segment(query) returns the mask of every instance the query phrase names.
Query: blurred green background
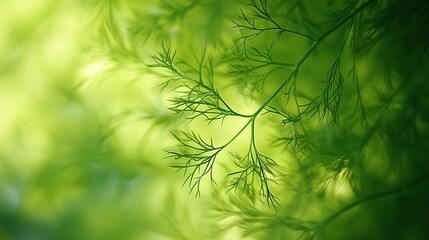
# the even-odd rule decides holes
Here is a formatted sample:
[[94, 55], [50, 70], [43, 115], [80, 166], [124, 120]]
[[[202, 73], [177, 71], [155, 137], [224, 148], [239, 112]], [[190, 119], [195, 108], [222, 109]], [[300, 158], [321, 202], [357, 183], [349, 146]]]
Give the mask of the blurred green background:
[[[147, 107], [147, 101], [159, 101], [158, 94], [151, 89], [155, 85], [150, 78], [137, 82], [132, 81], [139, 73], [130, 69], [115, 73], [105, 82], [98, 81], [106, 74], [109, 62], [94, 56], [98, 24], [97, 15], [93, 12], [96, 4], [110, 4], [84, 1], [28, 0], [6, 1], [0, 3], [0, 230], [0, 239], [165, 239], [166, 235], [176, 236], [171, 226], [180, 225], [182, 220], [190, 221], [200, 213], [186, 209], [190, 203], [198, 209], [199, 203], [185, 191], [181, 191], [181, 184], [162, 159], [162, 147], [167, 144], [164, 140], [168, 133], [167, 129], [151, 129], [152, 133], [148, 134], [151, 120], [143, 121], [139, 113]], [[192, 231], [184, 225], [177, 231], [191, 239]], [[125, 117], [121, 117], [124, 112], [132, 112]]]

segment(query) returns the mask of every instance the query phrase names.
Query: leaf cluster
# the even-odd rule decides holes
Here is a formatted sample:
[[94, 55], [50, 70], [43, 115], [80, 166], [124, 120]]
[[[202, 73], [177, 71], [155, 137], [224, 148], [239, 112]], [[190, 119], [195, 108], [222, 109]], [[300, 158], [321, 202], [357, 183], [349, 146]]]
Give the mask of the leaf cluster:
[[[403, 35], [394, 33], [386, 19], [380, 21], [377, 15], [392, 17], [392, 11], [398, 11], [397, 2], [387, 3], [373, 0], [363, 1], [348, 1], [338, 5], [331, 2], [328, 7], [339, 6], [330, 17], [329, 21], [319, 19], [320, 31], [311, 31], [318, 25], [310, 20], [315, 25], [296, 30], [288, 26], [288, 16], [279, 15], [276, 7], [289, 5], [276, 1], [252, 0], [240, 10], [238, 16], [232, 21], [235, 34], [232, 43], [220, 54], [208, 54], [204, 49], [200, 57], [194, 57], [194, 64], [188, 59], [175, 61], [176, 53], [164, 46], [151, 67], [161, 67], [169, 71], [164, 87], [170, 87], [175, 95], [171, 99], [169, 108], [173, 113], [184, 116], [191, 121], [198, 118], [206, 119], [209, 125], [217, 121], [227, 125], [226, 117], [244, 120], [234, 134], [221, 144], [215, 144], [211, 137], [200, 136], [196, 131], [181, 131], [173, 134], [178, 146], [174, 151], [167, 150], [169, 157], [179, 162], [175, 167], [184, 171], [189, 187], [200, 195], [200, 183], [205, 176], [214, 184], [214, 168], [228, 160], [224, 182], [229, 190], [238, 193], [244, 193], [254, 205], [260, 198], [269, 206], [280, 206], [281, 198], [288, 199], [283, 194], [280, 199], [274, 193], [281, 189], [289, 189], [286, 185], [294, 185], [296, 192], [305, 192], [297, 188], [309, 189], [305, 195], [320, 199], [335, 200], [338, 205], [344, 202], [334, 197], [340, 186], [346, 186], [357, 198], [366, 190], [364, 180], [379, 170], [368, 163], [368, 159], [380, 157], [397, 175], [398, 180], [409, 176], [400, 172], [399, 164], [391, 164], [392, 158], [373, 152], [377, 145], [400, 161], [404, 161], [407, 147], [406, 141], [415, 142], [415, 137], [420, 139], [415, 121], [425, 124], [420, 116], [422, 110], [407, 106], [417, 103], [421, 106], [423, 99], [411, 97], [411, 89], [423, 94], [427, 89], [418, 76], [407, 71], [397, 70], [390, 68], [404, 62], [397, 58], [388, 66], [381, 64], [376, 65], [378, 54], [387, 50], [377, 43], [385, 43], [394, 49], [394, 57], [403, 55], [403, 46], [392, 45], [392, 39], [400, 39], [400, 45], [407, 41], [401, 37], [424, 36], [413, 30]], [[250, 96], [258, 106], [250, 115], [233, 108], [231, 103], [224, 97], [217, 81], [226, 81], [218, 76], [236, 79], [237, 86], [250, 86], [251, 92]], [[306, 224], [297, 220], [293, 228], [303, 232], [303, 240], [317, 237], [331, 218], [320, 225], [305, 229]], [[267, 153], [262, 153], [263, 145], [261, 139], [270, 135], [258, 129], [268, 121], [275, 126], [276, 133]], [[299, 46], [303, 50], [296, 59], [281, 55], [292, 51], [288, 38], [283, 36], [292, 36], [306, 43]], [[231, 146], [245, 132], [250, 132], [247, 147], [242, 150]], [[393, 125], [406, 129], [407, 134], [388, 134], [394, 130], [385, 126], [402, 118], [407, 118], [400, 124]], [[411, 4], [406, 6], [407, 11], [417, 11], [419, 20], [417, 25], [422, 26], [426, 20]], [[291, 160], [273, 157], [276, 150], [292, 155]], [[405, 73], [413, 77], [413, 86], [407, 87], [403, 84]], [[283, 171], [290, 162], [297, 165], [289, 167], [288, 172], [295, 167], [296, 173], [288, 175]], [[425, 42], [419, 40], [417, 49], [425, 54]], [[299, 4], [294, 0], [290, 9], [300, 10]], [[231, 158], [220, 157], [220, 152], [229, 151]], [[308, 63], [327, 62], [327, 69], [324, 63], [318, 68]], [[402, 12], [398, 17], [413, 22]], [[369, 58], [368, 62], [361, 63], [363, 54]], [[334, 219], [344, 212], [332, 213]], [[256, 98], [254, 91], [264, 93]], [[377, 73], [383, 76], [376, 82]], [[295, 179], [286, 179], [291, 176], [300, 176]], [[378, 142], [391, 143], [390, 147]], [[316, 87], [302, 86], [310, 83]], [[337, 47], [327, 50], [322, 48]], [[353, 207], [345, 207], [346, 211]]]

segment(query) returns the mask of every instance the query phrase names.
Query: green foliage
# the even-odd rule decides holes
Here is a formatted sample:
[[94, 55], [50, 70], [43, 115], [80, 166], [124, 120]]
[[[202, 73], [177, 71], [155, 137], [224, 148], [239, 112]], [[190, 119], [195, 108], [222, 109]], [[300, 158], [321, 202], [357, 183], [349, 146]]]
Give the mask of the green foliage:
[[[0, 133], [0, 166], [0, 193], [5, 196], [0, 202], [0, 239], [26, 239], [30, 235], [37, 239], [159, 239], [427, 239], [427, 202], [429, 131], [429, 85], [426, 80], [428, 73], [429, 5], [427, 1], [371, 0], [316, 1], [282, 0], [188, 0], [172, 1], [93, 0], [74, 3], [41, 3], [9, 25], [1, 26], [0, 33], [12, 33], [5, 41], [0, 40], [0, 82], [5, 90], [0, 102], [18, 101], [16, 110], [2, 103], [5, 126]], [[63, 21], [73, 27], [74, 39], [63, 33]], [[82, 12], [87, 20], [83, 27], [67, 23], [79, 21]], [[1, 3], [5, 8], [20, 9], [20, 4]], [[13, 98], [5, 93], [15, 91]], [[52, 44], [65, 41], [63, 46]]]
[[[191, 188], [200, 196], [200, 185], [203, 178], [208, 178], [212, 183], [216, 183], [213, 172], [221, 151], [230, 151], [232, 165], [226, 167], [224, 181], [235, 194], [244, 193], [251, 201], [243, 204], [249, 204], [252, 210], [244, 208], [240, 212], [254, 211], [255, 195], [276, 209], [283, 200], [273, 194], [281, 189], [298, 192], [311, 198], [314, 193], [320, 202], [331, 201], [344, 202], [334, 194], [336, 188], [350, 189], [358, 200], [340, 210], [311, 228], [299, 219], [282, 224], [302, 232], [301, 239], [311, 239], [319, 237], [325, 225], [345, 212], [374, 198], [381, 198], [384, 194], [362, 197], [373, 191], [366, 179], [375, 178], [374, 183], [386, 177], [393, 179], [385, 183], [386, 187], [411, 179], [412, 173], [392, 161], [404, 161], [403, 151], [384, 146], [395, 139], [384, 134], [395, 131], [383, 130], [384, 126], [391, 124], [404, 116], [390, 111], [408, 108], [412, 104], [399, 97], [400, 92], [408, 96], [406, 87], [401, 84], [401, 70], [383, 66], [370, 67], [386, 46], [398, 49], [398, 43], [392, 44], [392, 38], [402, 41], [383, 32], [390, 18], [400, 19], [409, 17], [401, 14], [393, 16], [389, 13], [397, 2], [350, 1], [341, 6], [326, 20], [322, 30], [314, 31], [320, 19], [310, 19], [299, 29], [291, 20], [294, 3], [289, 4], [255, 0], [242, 7], [237, 17], [231, 20], [235, 32], [231, 42], [224, 50], [211, 52], [207, 68], [204, 61], [208, 45], [204, 47], [202, 57], [197, 58], [198, 66], [192, 66], [189, 61], [181, 60], [176, 65], [185, 66], [185, 70], [178, 70], [166, 51], [164, 68], [172, 71], [173, 76], [165, 83], [175, 85], [172, 89], [181, 96], [172, 100], [171, 110], [177, 114], [187, 113], [186, 118], [192, 120], [202, 117], [210, 123], [222, 119], [222, 126], [226, 125], [225, 117], [243, 118], [244, 122], [233, 136], [224, 140], [224, 144], [216, 145], [209, 135], [209, 143], [192, 129], [190, 133], [173, 134], [178, 143], [177, 151], [167, 151], [174, 160], [183, 164], [174, 166], [183, 170]], [[233, 79], [233, 87], [250, 86], [250, 92], [258, 91], [261, 96], [249, 95], [259, 106], [251, 114], [234, 109], [234, 105], [221, 95], [223, 90], [215, 81], [227, 82]], [[291, 153], [293, 159], [279, 164], [279, 159], [274, 157], [276, 150], [271, 147], [268, 156], [258, 150], [264, 131], [257, 131], [257, 125], [263, 125], [267, 121], [274, 123], [277, 138], [272, 143]], [[249, 147], [242, 151], [229, 146], [246, 131], [250, 131]], [[321, 86], [313, 90], [307, 86], [311, 82], [301, 79], [322, 77]], [[305, 49], [299, 58], [292, 55], [289, 60], [285, 55], [292, 54], [293, 43]], [[378, 74], [385, 85], [377, 87], [383, 92], [371, 93]], [[408, 38], [424, 39], [425, 33], [409, 32]], [[417, 45], [411, 58], [416, 59], [426, 42]], [[255, 229], [255, 235], [259, 231], [269, 231], [270, 226], [241, 228]], [[302, 3], [294, 6], [299, 9], [311, 9], [310, 4]], [[307, 62], [320, 63], [318, 67], [308, 70]], [[372, 158], [383, 163], [379, 166], [366, 163]], [[289, 219], [292, 214], [285, 212], [278, 215], [282, 219]], [[291, 163], [299, 165], [293, 175], [286, 173], [292, 170]], [[300, 176], [302, 182], [294, 183], [290, 176]], [[184, 75], [181, 71], [196, 75], [198, 80]], [[378, 150], [387, 153], [380, 156], [374, 146], [384, 145]], [[426, 171], [419, 171], [416, 175], [428, 176]], [[303, 192], [301, 188], [307, 184], [309, 192]], [[369, 68], [372, 73], [366, 74], [361, 69]], [[414, 12], [415, 5], [404, 7]], [[220, 62], [219, 67], [214, 68], [212, 62]], [[227, 76], [222, 81], [214, 75]], [[243, 215], [242, 222], [252, 221]], [[332, 62], [325, 69], [323, 62]], [[417, 25], [425, 24], [423, 17]], [[331, 2], [325, 9], [334, 8]], [[385, 195], [398, 194], [398, 190]], [[413, 65], [413, 71], [421, 71]], [[399, 74], [393, 80], [391, 74]], [[307, 75], [303, 70], [314, 72]], [[273, 114], [272, 118], [261, 117]], [[291, 206], [280, 207], [290, 210]], [[155, 60], [163, 59], [162, 54]], [[410, 46], [404, 41], [402, 46]], [[418, 19], [424, 14], [417, 14]], [[403, 125], [404, 130], [410, 125]]]

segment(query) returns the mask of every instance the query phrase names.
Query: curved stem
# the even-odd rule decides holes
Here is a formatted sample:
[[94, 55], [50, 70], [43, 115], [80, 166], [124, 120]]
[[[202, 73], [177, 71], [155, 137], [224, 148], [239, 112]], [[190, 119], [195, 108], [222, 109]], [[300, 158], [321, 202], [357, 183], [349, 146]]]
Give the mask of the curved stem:
[[429, 178], [429, 172], [422, 176], [404, 185], [394, 189], [378, 193], [364, 197], [363, 197], [352, 202], [333, 214], [327, 218], [318, 226], [316, 228], [313, 234], [313, 237], [316, 236], [319, 231], [323, 229], [324, 225], [325, 226], [343, 214], [351, 209], [364, 203], [369, 201], [381, 198], [400, 193], [401, 192], [409, 189], [417, 185], [425, 180]]
[[[350, 15], [339, 22], [333, 27], [320, 36], [317, 40], [313, 41], [312, 45], [310, 47], [301, 59], [295, 66], [290, 73], [284, 80], [276, 90], [252, 115], [247, 115], [244, 117], [251, 117], [240, 130], [226, 143], [219, 148], [218, 153], [230, 144], [251, 124], [252, 126], [252, 137], [254, 137], [254, 126], [257, 117], [268, 105], [282, 90], [298, 73], [299, 69], [302, 65], [308, 58], [321, 41], [323, 40], [344, 24], [354, 17], [355, 14], [361, 11], [370, 5], [375, 0], [370, 0], [364, 4]], [[254, 145], [256, 143], [252, 140]]]
[[318, 44], [331, 34], [334, 32], [343, 25], [349, 21], [358, 13], [376, 1], [374, 0], [370, 0], [354, 11], [352, 14], [338, 22], [335, 26], [330, 29], [323, 34], [316, 40], [314, 40], [312, 44], [306, 53], [301, 60], [297, 63], [292, 71], [289, 75], [281, 84], [277, 89], [261, 106], [253, 115], [255, 116], [259, 114], [277, 95], [287, 84], [291, 79], [295, 77], [299, 70], [299, 69], [303, 63], [307, 60], [310, 55], [318, 45]]

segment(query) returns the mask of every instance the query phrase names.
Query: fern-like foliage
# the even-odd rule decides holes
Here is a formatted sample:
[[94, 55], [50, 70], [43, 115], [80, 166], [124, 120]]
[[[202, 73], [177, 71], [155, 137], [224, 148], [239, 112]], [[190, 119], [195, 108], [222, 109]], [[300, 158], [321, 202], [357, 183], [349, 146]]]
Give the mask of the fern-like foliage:
[[[427, 41], [423, 40], [427, 31], [418, 32], [416, 28], [396, 34], [387, 22], [388, 18], [403, 19], [410, 23], [415, 22], [402, 12], [395, 18], [392, 14], [396, 11], [400, 12], [397, 1], [360, 0], [311, 4], [306, 1], [278, 1], [252, 0], [238, 8], [236, 17], [231, 17], [230, 40], [221, 51], [209, 44], [191, 49], [191, 55], [180, 47], [173, 50], [171, 45], [161, 44], [161, 50], [149, 67], [164, 69], [161, 75], [166, 79], [161, 85], [164, 91], [171, 91], [168, 109], [191, 122], [202, 118], [209, 125], [216, 124], [230, 132], [228, 120], [233, 119], [241, 122], [228, 137], [220, 139], [205, 135], [204, 130], [180, 129], [172, 132], [177, 144], [173, 149], [167, 149], [168, 157], [174, 160], [173, 166], [183, 171], [186, 184], [200, 197], [202, 182], [205, 178], [212, 183], [216, 191], [223, 187], [230, 193], [241, 194], [251, 202], [241, 203], [257, 206], [261, 200], [267, 205], [281, 210], [276, 216], [280, 226], [287, 225], [290, 230], [302, 231], [298, 239], [315, 239], [322, 235], [326, 225], [347, 211], [367, 201], [399, 192], [393, 190], [383, 194], [370, 195], [371, 190], [365, 188], [365, 178], [380, 174], [367, 170], [375, 167], [367, 162], [373, 157], [378, 158], [394, 172], [390, 176], [387, 170], [382, 172], [392, 178], [392, 182], [404, 182], [410, 175], [401, 172], [400, 163], [393, 163], [391, 159], [406, 161], [398, 149], [390, 150], [383, 142], [401, 144], [394, 138], [412, 142], [418, 134], [416, 121], [424, 122], [419, 108], [406, 108], [411, 102], [420, 104], [423, 100], [410, 97], [411, 89], [428, 89], [417, 74], [412, 73], [414, 83], [411, 87], [404, 84], [407, 63], [397, 56], [407, 55], [406, 51], [409, 41], [405, 37], [418, 36], [417, 47], [412, 52], [422, 52], [425, 60]], [[286, 190], [306, 196], [294, 198], [304, 201], [314, 198], [321, 209], [328, 199], [336, 199], [336, 203], [346, 205], [337, 212], [324, 211], [325, 218], [319, 216], [318, 220], [305, 220], [300, 212], [287, 213], [294, 207], [292, 199], [278, 193]], [[239, 109], [228, 94], [225, 86], [235, 89], [257, 106], [250, 111]], [[408, 120], [398, 125], [409, 130], [406, 134], [388, 134], [392, 129], [385, 126], [398, 120], [401, 116], [408, 116]], [[406, 5], [407, 12], [416, 12], [416, 24], [421, 27], [428, 21], [416, 7], [420, 4], [425, 8], [428, 4], [420, 3]], [[347, 202], [334, 197], [340, 189], [348, 189], [348, 196], [357, 200]], [[248, 213], [253, 216], [263, 213], [249, 213], [247, 209], [240, 209], [238, 214], [244, 222]], [[375, 60], [379, 54], [392, 57], [392, 61], [382, 62]], [[245, 134], [248, 138], [244, 148], [237, 147]], [[318, 8], [330, 13], [326, 16], [317, 16]], [[377, 147], [389, 152], [389, 157], [377, 152]], [[399, 148], [408, 153], [407, 143]], [[382, 44], [390, 45], [394, 50], [390, 52]], [[416, 65], [421, 66], [420, 60], [412, 59]], [[392, 39], [401, 39], [399, 47]], [[274, 134], [266, 132], [263, 127], [269, 128]], [[219, 179], [218, 171], [224, 176]], [[225, 166], [225, 171], [217, 170]]]
[[[234, 25], [241, 30], [242, 45], [236, 46], [238, 51], [232, 51], [229, 67], [235, 75], [247, 74], [268, 66], [275, 66], [288, 69], [288, 74], [276, 89], [271, 93], [267, 97], [253, 114], [243, 114], [232, 109], [227, 102], [220, 95], [215, 83], [215, 70], [211, 56], [207, 56], [205, 48], [200, 57], [196, 57], [197, 64], [193, 65], [185, 61], [180, 61], [175, 62], [176, 52], [169, 46], [162, 45], [162, 51], [154, 57], [155, 63], [148, 66], [153, 67], [160, 67], [169, 71], [171, 75], [164, 84], [164, 88], [171, 85], [178, 96], [171, 99], [170, 110], [177, 114], [185, 115], [190, 120], [202, 117], [210, 122], [218, 120], [223, 120], [227, 117], [235, 117], [248, 119], [232, 138], [219, 147], [214, 147], [211, 139], [209, 144], [193, 132], [189, 134], [184, 133], [182, 138], [178, 135], [174, 135], [183, 149], [182, 151], [168, 151], [170, 156], [178, 160], [185, 160], [185, 164], [175, 166], [183, 169], [194, 168], [187, 177], [192, 189], [196, 189], [198, 196], [200, 183], [204, 176], [209, 175], [213, 183], [212, 172], [218, 153], [234, 142], [241, 133], [250, 126], [251, 137], [249, 148], [244, 156], [234, 160], [236, 166], [239, 170], [227, 174], [231, 180], [230, 187], [236, 189], [240, 186], [248, 192], [254, 192], [253, 188], [257, 187], [259, 195], [266, 199], [269, 204], [273, 205], [278, 202], [270, 189], [271, 182], [276, 182], [272, 177], [272, 168], [276, 166], [276, 161], [270, 157], [259, 153], [256, 141], [256, 130], [255, 126], [259, 115], [273, 113], [286, 118], [281, 121], [283, 125], [289, 122], [298, 123], [303, 115], [312, 118], [312, 113], [320, 111], [320, 120], [327, 118], [331, 125], [338, 121], [339, 104], [341, 97], [344, 79], [341, 72], [340, 57], [335, 60], [329, 71], [324, 83], [326, 85], [321, 95], [313, 100], [317, 104], [309, 103], [307, 108], [301, 111], [302, 103], [296, 98], [297, 92], [293, 90], [296, 84], [298, 71], [321, 42], [351, 20], [356, 13], [365, 9], [370, 2], [365, 4], [348, 15], [316, 39], [282, 27], [270, 15], [266, 1], [251, 1], [249, 18], [243, 10], [238, 21], [233, 21]], [[277, 37], [286, 32], [303, 37], [313, 42], [301, 59], [295, 64], [283, 63], [273, 60], [273, 43], [269, 46], [262, 50], [252, 46], [248, 47], [245, 43], [256, 39], [266, 31], [275, 30]], [[299, 115], [290, 116], [286, 113], [282, 113], [270, 104], [284, 89], [288, 89], [288, 95], [294, 95]], [[259, 77], [261, 82], [266, 79], [273, 73], [275, 67]], [[261, 21], [273, 26], [261, 29], [255, 25]], [[251, 34], [243, 33], [242, 30], [250, 30]], [[297, 141], [296, 134], [291, 141]], [[254, 181], [255, 177], [258, 181]]]
[[[63, 1], [32, 1], [29, 11], [22, 12], [22, 1], [0, 1], [0, 16], [5, 24], [0, 25], [0, 69], [1, 98], [0, 159], [0, 238], [19, 239], [26, 237], [61, 239], [237, 239], [428, 239], [429, 123], [429, 56], [429, 2], [425, 0], [175, 0], [113, 0]], [[83, 223], [71, 232], [69, 223]], [[79, 22], [81, 16], [89, 20], [89, 25]]]
[[173, 167], [184, 171], [186, 178], [185, 183], [188, 182], [191, 190], [195, 190], [198, 197], [200, 194], [200, 185], [203, 177], [208, 175], [212, 181], [213, 184], [215, 184], [213, 177], [213, 166], [215, 163], [217, 156], [222, 149], [222, 147], [215, 147], [213, 142], [210, 138], [210, 142], [205, 141], [201, 136], [193, 132], [189, 133], [182, 132], [181, 135], [172, 133], [174, 137], [182, 146], [177, 150], [171, 150], [167, 151], [170, 157], [174, 158], [176, 160], [184, 160], [185, 164], [181, 165], [173, 165]]

